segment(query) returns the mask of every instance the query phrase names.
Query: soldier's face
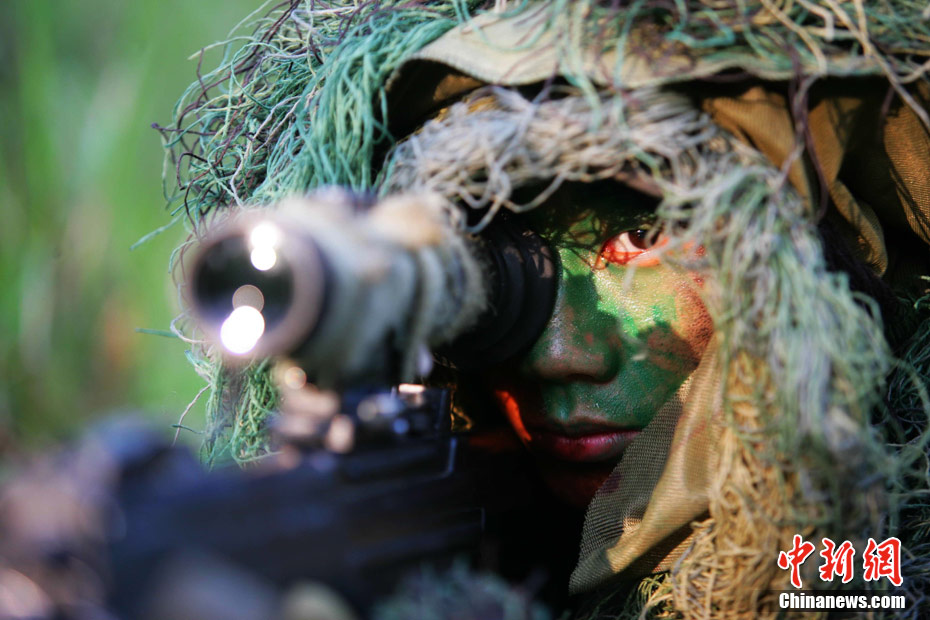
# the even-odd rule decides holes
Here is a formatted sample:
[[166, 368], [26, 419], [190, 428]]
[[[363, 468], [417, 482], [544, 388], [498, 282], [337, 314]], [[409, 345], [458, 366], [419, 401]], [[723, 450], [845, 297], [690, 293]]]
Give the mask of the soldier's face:
[[713, 324], [699, 296], [700, 279], [659, 262], [656, 256], [663, 241], [661, 231], [645, 232], [651, 226], [653, 203], [643, 195], [627, 191], [613, 193], [575, 188], [560, 192], [544, 206], [528, 215], [530, 226], [547, 240], [560, 258], [560, 280], [554, 312], [543, 334], [519, 364], [491, 379], [495, 396], [521, 440], [538, 456], [545, 478], [556, 493], [574, 504], [586, 504], [628, 446], [695, 369], [713, 332]]

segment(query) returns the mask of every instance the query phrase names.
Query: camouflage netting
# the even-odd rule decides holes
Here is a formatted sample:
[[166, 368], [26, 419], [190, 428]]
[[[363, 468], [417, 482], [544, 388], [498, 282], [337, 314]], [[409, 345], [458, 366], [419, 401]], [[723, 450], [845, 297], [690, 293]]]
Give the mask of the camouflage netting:
[[[164, 131], [171, 166], [178, 174], [176, 218], [187, 218], [196, 234], [224, 205], [261, 205], [332, 183], [387, 192], [410, 188], [437, 191], [453, 205], [518, 210], [537, 205], [513, 203], [513, 190], [523, 185], [614, 178], [646, 182], [662, 195], [658, 215], [672, 234], [664, 259], [679, 265], [681, 249], [695, 243], [705, 248], [700, 265], [687, 264], [707, 277], [703, 294], [718, 331], [713, 356], [705, 356], [703, 373], [680, 409], [682, 422], [644, 435], [664, 433], [668, 461], [685, 468], [657, 466], [646, 504], [636, 510], [627, 490], [601, 492], [589, 510], [581, 561], [572, 581], [578, 591], [602, 586], [616, 573], [635, 569], [631, 548], [648, 555], [670, 530], [698, 521], [692, 534], [663, 559], [668, 577], [652, 577], [617, 617], [646, 613], [692, 617], [757, 617], [788, 577], [774, 562], [796, 532], [818, 543], [822, 535], [856, 544], [897, 534], [907, 547], [903, 569], [912, 618], [927, 614], [930, 573], [927, 436], [930, 315], [926, 296], [894, 319], [913, 327], [892, 354], [874, 301], [849, 291], [847, 277], [828, 271], [816, 228], [827, 208], [871, 267], [890, 278], [901, 263], [888, 248], [905, 237], [930, 243], [930, 190], [927, 186], [930, 14], [910, 2], [643, 2], [634, 3], [554, 2], [513, 7], [516, 23], [534, 11], [537, 27], [511, 45], [555, 60], [544, 71], [561, 74], [570, 86], [553, 85], [531, 100], [513, 89], [486, 89], [451, 107], [391, 151], [384, 169], [374, 155], [404, 136], [390, 136], [386, 80], [415, 51], [428, 60], [441, 60], [485, 82], [530, 83], [548, 76], [527, 68], [525, 80], [493, 73], [506, 62], [468, 65], [442, 42], [428, 44], [470, 17], [477, 3], [445, 2], [296, 3], [278, 6], [256, 21], [245, 41], [232, 40], [221, 67], [194, 83], [179, 103], [174, 124]], [[206, 446], [208, 459], [252, 460], [266, 450], [264, 424], [276, 401], [265, 365], [234, 372], [221, 369], [197, 344], [196, 365], [212, 386]], [[854, 95], [834, 80], [837, 98], [816, 84], [829, 78], [865, 80], [869, 96]], [[886, 142], [874, 145], [851, 130], [880, 132], [876, 118], [887, 119]], [[738, 95], [707, 95], [739, 80], [758, 85]], [[651, 456], [631, 447], [615, 474]], [[497, 53], [490, 26], [468, 36]], [[895, 202], [894, 225], [882, 229], [881, 201]], [[855, 149], [888, 157], [852, 166]], [[899, 175], [887, 183], [869, 171], [891, 167]], [[723, 73], [727, 80], [688, 85], [689, 80]], [[914, 278], [896, 277], [920, 297]], [[806, 585], [827, 587], [808, 572]]]
[[[162, 129], [167, 150], [166, 171], [176, 171], [177, 190], [171, 197], [174, 220], [186, 220], [194, 233], [192, 241], [204, 230], [212, 215], [230, 205], [263, 205], [322, 186], [339, 185], [360, 189], [373, 186], [373, 153], [376, 146], [391, 140], [377, 114], [385, 105], [384, 81], [404, 58], [453, 27], [471, 5], [458, 2], [419, 5], [402, 2], [340, 3], [293, 2], [275, 6], [261, 17], [247, 19], [240, 29], [251, 34], [231, 36], [221, 65], [192, 84], [177, 105], [173, 125]], [[277, 401], [268, 363], [261, 363], [234, 374], [204, 360], [207, 355], [201, 350], [195, 353], [197, 371], [212, 385], [204, 453], [210, 463], [233, 459], [243, 464], [267, 454], [267, 418]], [[172, 327], [181, 336], [188, 331], [184, 316]], [[186, 248], [182, 246], [171, 261], [176, 264]]]

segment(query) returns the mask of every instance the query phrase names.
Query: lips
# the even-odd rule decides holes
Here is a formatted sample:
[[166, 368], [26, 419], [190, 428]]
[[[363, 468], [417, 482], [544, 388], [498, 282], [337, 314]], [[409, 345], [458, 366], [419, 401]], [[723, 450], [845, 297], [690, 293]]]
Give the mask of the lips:
[[639, 432], [635, 430], [596, 430], [582, 434], [572, 435], [552, 430], [540, 428], [529, 429], [529, 445], [531, 449], [563, 461], [588, 462], [616, 461]]
[[510, 385], [505, 388], [499, 387], [493, 391], [520, 440], [536, 453], [561, 461], [584, 463], [616, 462], [633, 439], [639, 434], [640, 430], [618, 427], [585, 411], [574, 411], [570, 425], [546, 423], [540, 413], [543, 409], [539, 390], [521, 390], [516, 386]]

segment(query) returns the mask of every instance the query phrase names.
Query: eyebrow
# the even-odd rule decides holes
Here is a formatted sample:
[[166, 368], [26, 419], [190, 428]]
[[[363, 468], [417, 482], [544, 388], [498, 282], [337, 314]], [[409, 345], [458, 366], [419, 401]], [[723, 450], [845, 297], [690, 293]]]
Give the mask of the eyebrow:
[[[659, 203], [658, 199], [617, 182], [584, 183], [576, 182], [566, 183], [536, 209], [527, 212], [525, 216], [535, 220], [535, 227], [540, 234], [556, 234], [560, 240], [589, 232], [599, 236], [609, 233], [618, 234], [630, 230], [653, 227], [656, 220], [655, 210]], [[590, 229], [571, 231], [581, 221], [593, 218]]]

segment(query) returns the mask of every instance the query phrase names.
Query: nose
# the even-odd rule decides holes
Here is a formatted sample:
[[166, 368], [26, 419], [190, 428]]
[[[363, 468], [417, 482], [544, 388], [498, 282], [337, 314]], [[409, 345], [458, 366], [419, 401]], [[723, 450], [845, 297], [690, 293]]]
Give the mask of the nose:
[[527, 353], [523, 369], [529, 374], [552, 382], [568, 382], [583, 381], [595, 383], [605, 383], [614, 378], [620, 369], [623, 356], [623, 348], [616, 317], [598, 309], [598, 294], [594, 281], [594, 272], [585, 265], [583, 269], [566, 269], [566, 264], [581, 259], [565, 251], [559, 250], [561, 264], [555, 306], [551, 317], [543, 333]]

